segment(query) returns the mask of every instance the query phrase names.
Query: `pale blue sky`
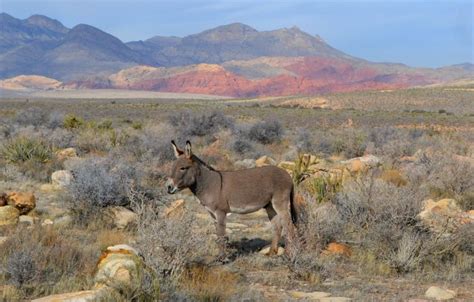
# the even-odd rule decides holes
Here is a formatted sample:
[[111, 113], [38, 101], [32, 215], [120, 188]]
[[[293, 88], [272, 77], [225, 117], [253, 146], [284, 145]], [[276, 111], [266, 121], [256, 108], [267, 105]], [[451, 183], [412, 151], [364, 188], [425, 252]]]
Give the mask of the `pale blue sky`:
[[0, 10], [22, 19], [34, 14], [43, 14], [59, 20], [68, 27], [81, 23], [90, 24], [114, 35], [124, 41], [146, 39], [155, 35], [166, 35], [184, 36], [217, 26], [234, 22], [242, 22], [260, 30], [268, 30], [296, 25], [310, 34], [318, 34], [331, 45], [351, 55], [378, 62], [399, 62], [414, 66], [425, 66], [434, 67], [465, 62], [473, 62], [473, 0], [448, 0], [442, 1], [426, 0], [378, 0], [338, 0], [328, 1], [288, 0], [284, 1], [268, 0], [235, 0], [231, 1], [215, 0], [177, 0], [173, 1], [131, 0], [0, 0]]

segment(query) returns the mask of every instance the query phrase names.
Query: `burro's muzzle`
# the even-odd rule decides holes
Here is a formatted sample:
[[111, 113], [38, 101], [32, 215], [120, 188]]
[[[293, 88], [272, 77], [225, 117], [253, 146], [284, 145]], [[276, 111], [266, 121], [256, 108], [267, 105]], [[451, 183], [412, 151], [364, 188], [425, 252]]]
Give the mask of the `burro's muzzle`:
[[167, 192], [170, 194], [175, 194], [178, 190], [178, 188], [176, 187], [172, 178], [168, 178], [167, 182], [166, 180], [166, 184]]

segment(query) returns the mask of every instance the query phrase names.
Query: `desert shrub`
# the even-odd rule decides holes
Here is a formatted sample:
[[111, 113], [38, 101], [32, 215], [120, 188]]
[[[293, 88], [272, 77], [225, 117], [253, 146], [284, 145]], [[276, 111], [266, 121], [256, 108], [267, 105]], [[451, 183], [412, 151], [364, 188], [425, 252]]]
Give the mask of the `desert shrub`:
[[4, 159], [10, 162], [17, 163], [29, 161], [34, 161], [44, 163], [52, 158], [52, 151], [49, 145], [42, 141], [28, 138], [26, 137], [18, 137], [20, 138], [13, 139], [6, 143], [1, 150], [1, 154]]
[[314, 148], [313, 143], [313, 139], [311, 134], [307, 129], [301, 128], [297, 130], [297, 134], [296, 134], [294, 143], [297, 148], [299, 152], [306, 153], [310, 153], [312, 152]]
[[191, 213], [184, 211], [176, 217], [170, 217], [164, 218], [161, 212], [161, 207], [158, 202], [150, 200], [140, 195], [135, 195], [133, 204], [135, 212], [139, 213], [139, 221], [137, 231], [137, 246], [144, 258], [145, 262], [161, 279], [160, 284], [164, 291], [173, 291], [180, 286], [180, 282], [188, 266], [202, 258], [203, 253], [208, 253], [207, 241], [209, 237], [202, 234], [195, 233], [200, 229], [195, 227], [197, 222]]
[[424, 131], [417, 129], [410, 129], [409, 131], [398, 129], [394, 127], [380, 127], [369, 130], [368, 140], [373, 143], [375, 149], [375, 153], [379, 155], [384, 155], [392, 159], [413, 154], [416, 150], [416, 142], [423, 137]]
[[327, 155], [338, 154], [344, 155], [348, 158], [358, 157], [363, 155], [367, 147], [368, 142], [365, 131], [358, 129], [359, 130], [348, 128], [350, 129], [337, 129], [325, 131], [316, 130], [309, 134], [300, 133], [302, 146], [304, 146], [310, 153]]
[[231, 145], [231, 149], [235, 152], [240, 155], [245, 155], [250, 153], [254, 151], [255, 150], [253, 144], [249, 141], [245, 139], [239, 138], [238, 138], [234, 140]]
[[169, 122], [177, 131], [181, 139], [185, 139], [194, 136], [202, 137], [205, 136], [212, 135], [218, 131], [224, 129], [229, 129], [233, 128], [234, 122], [232, 119], [226, 116], [221, 111], [216, 111], [209, 113], [197, 113], [190, 111], [182, 111], [169, 116]]
[[128, 192], [131, 186], [139, 182], [138, 177], [138, 173], [134, 167], [125, 162], [106, 158], [91, 157], [79, 162], [71, 167], [74, 175], [74, 180], [68, 188], [70, 196], [68, 203], [77, 223], [82, 224], [86, 224], [104, 207], [114, 205], [128, 205], [130, 201], [128, 197]]
[[129, 143], [130, 136], [128, 132], [124, 129], [117, 129], [99, 128], [96, 124], [87, 126], [82, 129], [75, 135], [72, 145], [78, 148], [85, 153], [97, 152], [99, 153], [103, 152], [107, 152], [116, 147], [126, 145]]
[[283, 136], [283, 128], [280, 122], [276, 120], [271, 119], [266, 121], [258, 122], [250, 127], [246, 136], [251, 140], [258, 142], [262, 144], [271, 144], [277, 142], [281, 140]]
[[89, 248], [64, 232], [48, 228], [38, 228], [26, 229], [26, 227], [19, 227], [10, 234], [7, 240], [2, 246], [2, 252], [0, 256], [0, 271], [4, 272], [0, 276], [0, 282], [4, 284], [11, 284], [19, 290], [22, 299], [29, 300], [33, 297], [61, 292], [65, 292], [77, 290], [90, 286], [88, 276], [92, 271], [98, 256], [97, 251], [93, 251]]
[[11, 284], [17, 287], [20, 287], [31, 282], [36, 278], [39, 273], [36, 264], [33, 260], [33, 251], [29, 250], [20, 250], [6, 259], [6, 273], [9, 277], [9, 280]]
[[441, 154], [428, 159], [425, 162], [427, 174], [427, 179], [431, 192], [438, 197], [447, 197], [456, 199], [465, 210], [469, 210], [474, 209], [474, 168], [470, 162], [455, 159], [449, 154]]
[[99, 129], [106, 130], [111, 130], [112, 128], [112, 121], [108, 120], [105, 120], [101, 121], [101, 122], [97, 124], [97, 128]]
[[422, 273], [432, 269], [441, 272], [451, 265], [459, 255], [468, 255], [462, 250], [467, 238], [465, 233], [459, 232], [450, 238], [443, 238], [427, 229], [419, 220], [417, 216], [422, 207], [421, 203], [427, 192], [415, 186], [398, 187], [369, 176], [365, 178], [356, 180], [346, 186], [333, 201], [338, 213], [338, 218], [342, 220], [344, 233], [338, 234], [339, 240], [358, 242], [361, 248], [375, 255], [375, 263], [380, 263], [399, 273], [416, 272]]
[[160, 124], [158, 125], [145, 127], [140, 133], [132, 138], [133, 142], [126, 148], [133, 149], [131, 151], [137, 159], [148, 162], [151, 160], [155, 160], [162, 164], [162, 163], [171, 161], [175, 159], [175, 155], [171, 146], [171, 140], [176, 139], [174, 130], [165, 124]]
[[72, 114], [69, 114], [64, 117], [63, 126], [67, 129], [75, 129], [83, 126], [85, 123], [83, 119]]
[[47, 123], [49, 119], [49, 113], [44, 110], [37, 107], [31, 107], [29, 108], [18, 112], [14, 120], [18, 125], [23, 126], [32, 126], [36, 127], [47, 124]]

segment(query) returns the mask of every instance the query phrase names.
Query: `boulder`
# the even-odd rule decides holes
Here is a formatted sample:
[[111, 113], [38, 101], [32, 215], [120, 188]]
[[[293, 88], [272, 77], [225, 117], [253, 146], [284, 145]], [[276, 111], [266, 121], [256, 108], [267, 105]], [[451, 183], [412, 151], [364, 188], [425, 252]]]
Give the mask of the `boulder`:
[[[21, 215], [19, 218], [19, 223], [28, 225], [29, 226], [35, 225], [34, 224], [35, 222], [35, 217], [30, 216], [26, 215]], [[39, 219], [37, 218], [36, 218], [37, 221]]]
[[407, 183], [407, 181], [400, 171], [399, 171], [395, 169], [389, 169], [384, 171], [383, 171], [381, 176], [380, 178], [385, 181], [399, 187], [401, 186], [405, 186]]
[[289, 292], [289, 293], [291, 297], [299, 299], [319, 300], [319, 299], [327, 297], [328, 297], [332, 294], [325, 292], [317, 292], [319, 291], [312, 292], [292, 291]]
[[6, 242], [7, 242], [8, 238], [7, 236], [0, 236], [0, 246]]
[[173, 201], [170, 205], [163, 210], [163, 212], [162, 216], [165, 217], [174, 217], [179, 215], [183, 212], [185, 201], [184, 199], [180, 199]]
[[418, 214], [419, 219], [432, 230], [439, 233], [450, 233], [454, 232], [462, 225], [468, 223], [474, 223], [473, 217], [467, 213], [463, 212], [454, 199], [442, 199], [436, 202], [431, 199], [424, 201], [423, 211]]
[[279, 167], [289, 172], [290, 174], [293, 173], [294, 170], [296, 165], [295, 162], [289, 161], [283, 161], [279, 163], [278, 166]]
[[271, 165], [276, 165], [276, 161], [272, 158], [268, 156], [263, 156], [259, 158], [255, 161], [255, 166], [258, 167], [266, 166]]
[[361, 157], [354, 158], [344, 161], [340, 162], [343, 164], [348, 168], [350, 172], [355, 173], [362, 173], [367, 171], [368, 169], [373, 168], [378, 166], [382, 163], [381, 159], [373, 155], [365, 155]]
[[113, 289], [105, 287], [92, 290], [87, 290], [75, 292], [59, 294], [52, 295], [33, 300], [31, 302], [82, 302], [103, 301], [107, 301], [107, 298], [110, 298], [113, 293]]
[[6, 206], [0, 207], [0, 226], [10, 225], [14, 225], [18, 223], [20, 212], [18, 209], [13, 206], [8, 205]]
[[333, 243], [329, 243], [325, 250], [322, 253], [325, 255], [339, 255], [349, 257], [352, 255], [352, 249], [348, 246], [347, 245], [335, 242], [331, 242]]
[[112, 207], [108, 207], [105, 212], [105, 216], [108, 221], [107, 222], [112, 225], [118, 229], [124, 229], [129, 228], [137, 224], [138, 219], [138, 215], [132, 211], [124, 207], [118, 206], [114, 206]]
[[7, 195], [8, 204], [12, 206], [13, 206], [19, 210], [21, 215], [27, 214], [29, 212], [36, 207], [36, 199], [34, 194], [33, 193], [25, 192], [8, 192]]
[[73, 177], [72, 173], [68, 170], [60, 170], [52, 173], [51, 178], [52, 184], [59, 187], [66, 187], [70, 185], [73, 179]]
[[104, 286], [108, 286], [129, 297], [133, 296], [133, 293], [140, 289], [142, 283], [144, 264], [141, 257], [140, 257], [135, 249], [125, 244], [110, 246], [102, 253], [97, 266], [97, 272], [94, 278], [95, 284], [95, 288], [99, 288]]
[[452, 299], [456, 297], [456, 293], [453, 291], [448, 289], [444, 289], [439, 287], [433, 286], [431, 286], [425, 293], [425, 297], [439, 301]]
[[41, 224], [41, 226], [45, 227], [46, 226], [50, 226], [54, 224], [54, 222], [50, 219], [45, 219]]
[[234, 167], [237, 169], [245, 169], [254, 168], [255, 166], [255, 160], [251, 159], [245, 159], [237, 161], [234, 163]]
[[[263, 255], [267, 255], [269, 253], [270, 249], [270, 245], [269, 245], [265, 247], [259, 251], [259, 254]], [[277, 255], [280, 256], [284, 254], [285, 250], [284, 248], [279, 246], [278, 248]]]
[[56, 156], [60, 161], [65, 160], [71, 158], [75, 158], [77, 157], [77, 153], [75, 148], [66, 148], [64, 149], [59, 150], [56, 152]]

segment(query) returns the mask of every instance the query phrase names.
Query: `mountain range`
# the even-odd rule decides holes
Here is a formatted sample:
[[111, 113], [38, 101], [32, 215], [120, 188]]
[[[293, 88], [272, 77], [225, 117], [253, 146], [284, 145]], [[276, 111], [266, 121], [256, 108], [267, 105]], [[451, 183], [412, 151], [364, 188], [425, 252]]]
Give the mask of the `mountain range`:
[[1, 12], [0, 20], [0, 89], [51, 89], [112, 88], [212, 94], [241, 97], [272, 95], [310, 94], [367, 89], [389, 89], [436, 83], [474, 77], [474, 65], [469, 63], [434, 69], [428, 68], [413, 68], [401, 64], [385, 63], [375, 63], [351, 56], [332, 47], [318, 36], [308, 34], [296, 27], [265, 31], [259, 31], [245, 24], [235, 23], [218, 27], [184, 37], [172, 37], [156, 36], [144, 41], [133, 41], [125, 43], [112, 35], [90, 25], [80, 24], [69, 29], [56, 20], [36, 14], [23, 21]]

